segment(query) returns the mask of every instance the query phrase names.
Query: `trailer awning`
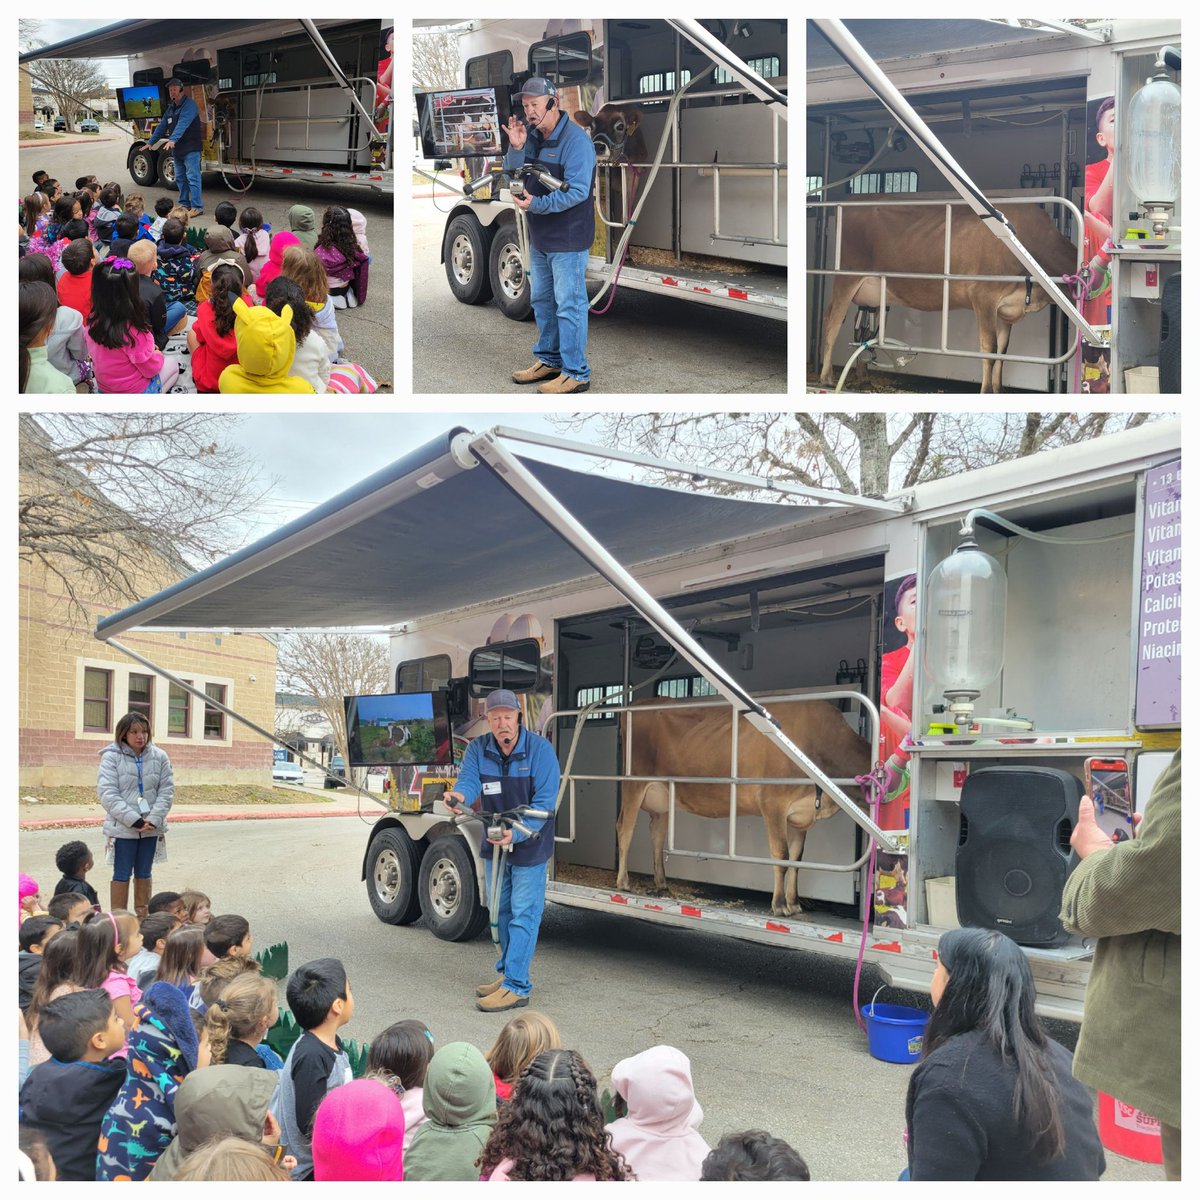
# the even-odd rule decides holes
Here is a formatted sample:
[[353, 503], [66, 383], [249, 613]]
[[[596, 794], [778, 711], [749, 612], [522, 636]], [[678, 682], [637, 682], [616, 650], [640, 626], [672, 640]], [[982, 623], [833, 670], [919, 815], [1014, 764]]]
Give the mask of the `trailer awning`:
[[[566, 542], [549, 530], [467, 445], [474, 435], [457, 427], [237, 554], [97, 623], [96, 636], [103, 640], [132, 628], [239, 629], [331, 628], [390, 625], [595, 575]], [[723, 498], [626, 481], [522, 458], [539, 481], [623, 564], [632, 568], [672, 555], [784, 529], [825, 519], [841, 510], [836, 493], [829, 493], [833, 505], [770, 503]]]
[[[20, 54], [19, 63], [48, 58], [125, 58], [185, 42], [196, 46], [234, 34], [260, 29], [274, 37], [278, 36], [281, 20], [250, 19], [124, 20], [54, 44], [28, 50]], [[319, 20], [315, 23], [321, 27], [339, 23], [331, 20]], [[299, 19], [294, 21], [296, 34], [305, 33]]]

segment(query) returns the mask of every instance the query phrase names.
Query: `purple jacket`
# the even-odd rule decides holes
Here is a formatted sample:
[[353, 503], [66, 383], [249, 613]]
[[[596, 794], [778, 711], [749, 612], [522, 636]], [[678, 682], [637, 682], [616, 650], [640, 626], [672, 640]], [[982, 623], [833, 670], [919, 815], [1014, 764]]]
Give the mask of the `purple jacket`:
[[347, 282], [352, 286], [359, 305], [365, 304], [369, 277], [369, 259], [359, 251], [349, 263], [340, 250], [335, 247], [329, 247], [318, 245], [315, 250], [315, 254], [325, 268], [331, 287], [341, 287]]

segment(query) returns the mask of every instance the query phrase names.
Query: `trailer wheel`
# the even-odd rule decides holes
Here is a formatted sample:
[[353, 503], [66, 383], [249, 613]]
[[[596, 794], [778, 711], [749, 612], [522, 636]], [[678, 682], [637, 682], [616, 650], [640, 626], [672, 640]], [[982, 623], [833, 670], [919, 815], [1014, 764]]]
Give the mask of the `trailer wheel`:
[[489, 256], [489, 277], [492, 293], [497, 305], [506, 317], [519, 321], [528, 320], [532, 313], [529, 278], [522, 263], [517, 242], [515, 226], [511, 221], [500, 224], [493, 240]]
[[174, 156], [168, 153], [160, 155], [158, 165], [162, 186], [171, 189], [177, 188], [176, 175], [176, 164]]
[[140, 187], [147, 188], [154, 185], [158, 177], [157, 158], [156, 152], [150, 150], [147, 146], [143, 146], [134, 153], [129, 163], [129, 169], [134, 182]]
[[460, 302], [473, 305], [486, 303], [493, 296], [488, 273], [488, 257], [493, 231], [482, 226], [473, 216], [463, 214], [454, 218], [447, 227], [443, 242], [443, 254], [448, 282], [452, 293]]
[[434, 840], [426, 851], [420, 866], [420, 904], [428, 927], [438, 938], [448, 941], [467, 941], [476, 937], [488, 922], [488, 911], [481, 904], [471, 852], [465, 840], [458, 836], [446, 836]]
[[383, 922], [395, 925], [409, 925], [421, 917], [421, 903], [417, 884], [420, 862], [420, 850], [403, 828], [391, 827], [376, 834], [370, 843], [368, 850], [366, 880], [370, 904], [377, 917]]

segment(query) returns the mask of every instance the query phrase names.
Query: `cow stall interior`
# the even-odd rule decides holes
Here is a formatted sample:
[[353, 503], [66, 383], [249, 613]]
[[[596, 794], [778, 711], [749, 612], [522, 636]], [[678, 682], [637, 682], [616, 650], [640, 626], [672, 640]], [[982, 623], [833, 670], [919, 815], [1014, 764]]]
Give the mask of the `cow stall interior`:
[[[1004, 197], [1062, 196], [1081, 208], [1089, 142], [1085, 116], [1088, 86], [1085, 57], [1001, 47], [954, 48], [926, 70], [912, 64], [929, 61], [933, 26], [979, 25], [983, 22], [864, 21], [851, 23], [864, 39], [873, 31], [857, 27], [888, 27], [877, 61], [969, 176], [1003, 212]], [[816, 204], [878, 196], [881, 204], [932, 199], [960, 200], [948, 182], [863, 83], [845, 84], [850, 69], [810, 26], [806, 134], [807, 191], [806, 258], [808, 268], [833, 269], [834, 210]], [[922, 353], [903, 365], [895, 360], [900, 351], [879, 350], [872, 371], [908, 390], [978, 391], [983, 360]], [[1007, 353], [1048, 358], [1060, 356], [1072, 341], [1065, 318], [1053, 306], [1017, 322]], [[896, 305], [887, 312], [886, 338], [915, 347], [940, 347], [942, 312], [919, 312]], [[1008, 362], [1003, 370], [1005, 388], [1034, 392], [1071, 391], [1073, 367]], [[807, 280], [809, 378], [814, 382], [820, 367], [821, 326], [833, 279], [809, 274]], [[977, 325], [970, 310], [950, 311], [946, 345], [953, 350], [979, 351]], [[835, 377], [853, 352], [856, 308], [852, 304], [834, 348]], [[1064, 234], [1078, 244], [1080, 236], [1072, 218], [1056, 205], [1046, 207]]]
[[[806, 689], [863, 691], [874, 700], [877, 690], [877, 668], [872, 663], [883, 578], [883, 556], [865, 556], [852, 561], [719, 589], [699, 582], [694, 592], [665, 602], [672, 613], [743, 686], [756, 695]], [[556, 710], [574, 709], [620, 689], [625, 679], [636, 688], [635, 698], [710, 695], [708, 684], [634, 610], [620, 609], [562, 620], [556, 626]], [[617, 860], [618, 783], [581, 781], [577, 784], [574, 841], [556, 846], [555, 876], [563, 881], [597, 882], [594, 871], [615, 872]], [[773, 871], [768, 865], [667, 856], [667, 879], [717, 885], [721, 897], [754, 911], [769, 911]], [[624, 760], [619, 718], [594, 716], [586, 719], [575, 754], [572, 774], [620, 774]], [[810, 829], [803, 856], [810, 861], [849, 864], [863, 853], [858, 829], [846, 814], [839, 812]], [[831, 903], [841, 915], [850, 916], [859, 890], [859, 873], [799, 872], [799, 896]], [[689, 850], [725, 853], [728, 846], [728, 820], [697, 817], [677, 808], [675, 845]], [[629, 854], [634, 887], [648, 884], [653, 869], [648, 816], [641, 814]], [[753, 815], [738, 817], [737, 854], [770, 858], [763, 820]], [[576, 723], [564, 718], [557, 733], [560, 758], [565, 760]], [[843, 702], [847, 722], [865, 735], [857, 705]], [[569, 793], [560, 809], [559, 836], [570, 831]], [[728, 738], [720, 746], [728, 764]], [[577, 868], [594, 869], [583, 879]]]

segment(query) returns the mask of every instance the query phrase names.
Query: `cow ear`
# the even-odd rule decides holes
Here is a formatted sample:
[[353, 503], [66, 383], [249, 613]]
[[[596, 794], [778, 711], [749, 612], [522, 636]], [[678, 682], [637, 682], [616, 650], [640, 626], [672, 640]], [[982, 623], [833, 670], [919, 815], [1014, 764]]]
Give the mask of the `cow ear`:
[[585, 128], [591, 128], [593, 124], [593, 119], [591, 115], [585, 111], [577, 110], [573, 115], [574, 121]]

